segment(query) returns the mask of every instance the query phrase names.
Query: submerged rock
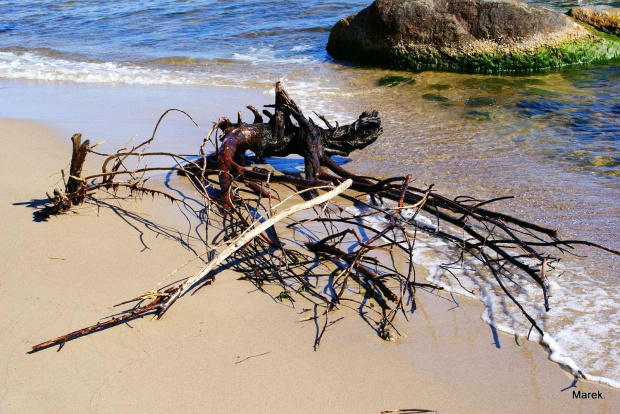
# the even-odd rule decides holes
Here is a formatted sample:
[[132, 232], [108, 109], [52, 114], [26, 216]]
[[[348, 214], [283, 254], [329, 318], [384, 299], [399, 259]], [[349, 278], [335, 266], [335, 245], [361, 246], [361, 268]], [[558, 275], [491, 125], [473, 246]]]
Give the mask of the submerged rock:
[[475, 110], [471, 110], [463, 114], [462, 117], [465, 119], [473, 120], [478, 121], [488, 121], [492, 118], [491, 117], [489, 112]]
[[385, 67], [413, 70], [439, 69], [475, 73], [518, 73], [550, 70], [569, 65], [620, 59], [620, 39], [603, 38], [583, 28], [565, 15], [517, 0], [376, 0], [372, 5], [356, 14], [341, 20], [332, 28], [326, 50], [335, 57], [360, 63]]
[[414, 78], [395, 75], [391, 76], [386, 76], [381, 78], [377, 81], [377, 85], [380, 86], [394, 87], [399, 85], [403, 83], [410, 84], [415, 83], [415, 78]]
[[438, 91], [439, 91], [451, 89], [451, 87], [450, 85], [440, 84], [432, 84], [427, 87]]
[[448, 98], [444, 96], [439, 94], [428, 93], [423, 95], [422, 94], [422, 98], [426, 100], [438, 102], [448, 102], [449, 100]]
[[618, 36], [620, 36], [620, 8], [601, 10], [596, 10], [584, 7], [574, 7], [566, 14], [581, 22], [588, 24], [601, 31]]
[[483, 96], [479, 96], [481, 97], [474, 97], [470, 98], [465, 101], [465, 105], [472, 107], [475, 107], [490, 106], [495, 104], [495, 99], [494, 99], [490, 97]]

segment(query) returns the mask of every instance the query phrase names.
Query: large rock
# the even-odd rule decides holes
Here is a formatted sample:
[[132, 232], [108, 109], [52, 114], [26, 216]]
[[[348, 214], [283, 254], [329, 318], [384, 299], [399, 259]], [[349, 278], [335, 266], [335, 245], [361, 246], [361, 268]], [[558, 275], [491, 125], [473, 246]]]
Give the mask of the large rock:
[[523, 72], [542, 71], [569, 65], [620, 59], [620, 40], [602, 38], [580, 26], [567, 16], [516, 0], [377, 0], [367, 8], [358, 13], [340, 21], [332, 28], [327, 47], [328, 52], [335, 57], [363, 64], [414, 70], [436, 69], [484, 73]]
[[590, 25], [601, 31], [618, 36], [620, 35], [620, 8], [600, 10], [596, 10], [584, 7], [574, 7], [566, 14], [577, 20]]

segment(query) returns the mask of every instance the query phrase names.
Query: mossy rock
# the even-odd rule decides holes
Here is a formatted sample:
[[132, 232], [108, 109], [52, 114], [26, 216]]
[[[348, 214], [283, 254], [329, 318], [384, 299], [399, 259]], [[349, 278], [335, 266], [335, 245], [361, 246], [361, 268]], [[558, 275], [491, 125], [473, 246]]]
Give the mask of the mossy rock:
[[439, 94], [429, 93], [422, 95], [422, 98], [429, 101], [440, 102], [444, 103], [449, 101], [449, 98]]
[[584, 28], [577, 24], [568, 16], [517, 0], [497, 0], [493, 1], [473, 0], [376, 0], [372, 5], [356, 14], [340, 21], [332, 29], [327, 47], [328, 52], [337, 58], [378, 66], [416, 71], [427, 70], [442, 70], [486, 74], [524, 74], [562, 69], [571, 66], [616, 60], [620, 60], [620, 38]]
[[482, 121], [489, 121], [491, 118], [490, 113], [485, 111], [472, 110], [467, 112], [462, 115], [462, 117], [469, 120]]
[[[430, 61], [416, 53], [399, 52], [395, 57], [396, 66], [416, 71], [427, 70], [442, 70], [482, 74], [520, 74], [546, 72], [552, 70], [560, 70], [572, 66], [620, 60], [620, 39], [615, 39], [611, 37], [592, 36], [583, 38], [577, 41], [570, 40], [554, 45], [543, 45], [533, 51], [500, 53], [494, 50], [469, 55], [445, 53], [435, 55]], [[496, 89], [501, 88], [495, 84]]]
[[395, 75], [387, 76], [381, 78], [377, 81], [377, 85], [380, 86], [394, 87], [404, 83], [407, 84], [411, 84], [415, 82], [415, 78], [408, 77]]
[[452, 88], [450, 85], [440, 84], [432, 84], [427, 86], [429, 87], [427, 88], [433, 89], [439, 91], [448, 90]]
[[474, 107], [491, 106], [495, 104], [495, 99], [485, 96], [482, 96], [478, 97], [473, 97], [466, 100], [465, 103], [466, 106]]

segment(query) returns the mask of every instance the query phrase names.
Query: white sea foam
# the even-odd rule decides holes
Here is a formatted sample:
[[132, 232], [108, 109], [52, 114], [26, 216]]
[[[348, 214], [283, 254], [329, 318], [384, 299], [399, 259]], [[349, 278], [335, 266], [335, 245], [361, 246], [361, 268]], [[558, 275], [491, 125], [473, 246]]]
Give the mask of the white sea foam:
[[[264, 87], [272, 84], [276, 79], [282, 77], [276, 72], [263, 70], [261, 65], [256, 65], [256, 70], [248, 70], [247, 65], [240, 71], [238, 66], [244, 62], [260, 63], [264, 62], [277, 63], [309, 63], [312, 59], [305, 56], [295, 56], [279, 59], [272, 49], [250, 49], [247, 55], [236, 54], [235, 58], [241, 63], [230, 62], [224, 67], [205, 62], [201, 65], [193, 65], [171, 69], [159, 60], [142, 63], [132, 63], [89, 61], [56, 53], [32, 51], [0, 51], [0, 78], [18, 80], [67, 82], [103, 84], [156, 85], [221, 86], [225, 87], [246, 88]], [[287, 90], [292, 91], [301, 105], [310, 107], [332, 119], [341, 121], [346, 116], [333, 110], [329, 97], [341, 94], [338, 88], [331, 87], [319, 78], [308, 80], [299, 80], [298, 76], [292, 75], [291, 79], [285, 79]], [[270, 85], [267, 93], [273, 93], [273, 89]]]
[[31, 51], [20, 52], [6, 51], [0, 51], [0, 78], [20, 80], [49, 81], [103, 84], [156, 85], [192, 85], [236, 87], [245, 87], [261, 81], [260, 74], [250, 73], [240, 73], [236, 70], [224, 71], [220, 70], [214, 71], [207, 67], [171, 70], [164, 67], [139, 65], [130, 63], [86, 61], [56, 54], [39, 53]]
[[31, 52], [14, 53], [10, 52], [0, 52], [0, 77], [10, 79], [56, 81], [68, 81], [82, 83], [112, 83], [150, 85], [161, 84], [182, 85], [191, 84], [192, 80], [171, 71], [159, 69], [153, 69], [132, 65], [124, 65], [119, 63], [107, 62], [72, 61], [67, 59], [42, 56]]
[[[330, 83], [330, 79], [319, 76], [308, 77], [303, 74], [292, 74], [288, 76], [280, 79], [284, 83], [289, 94], [294, 97], [298, 105], [305, 111], [307, 116], [314, 117], [316, 122], [320, 123], [323, 122], [315, 118], [314, 112], [324, 116], [334, 124], [337, 122], [341, 124], [353, 122], [356, 119], [351, 117], [352, 114], [344, 111], [344, 107], [337, 102], [339, 98], [351, 99], [354, 95], [350, 92], [345, 92], [340, 88]], [[271, 96], [275, 95], [274, 88], [269, 88], [263, 92]]]
[[[233, 53], [232, 58], [237, 61], [250, 62], [253, 64], [267, 63], [286, 64], [299, 64], [301, 63], [306, 64], [311, 63], [316, 61], [316, 59], [310, 56], [304, 55], [296, 55], [284, 57], [278, 55], [278, 51], [270, 48], [259, 48], [251, 47], [244, 53]], [[292, 50], [296, 52], [304, 50]]]
[[[564, 366], [576, 375], [620, 389], [620, 321], [615, 317], [620, 309], [620, 293], [616, 290], [607, 290], [599, 287], [578, 269], [567, 269], [559, 264], [553, 272], [548, 273], [551, 298], [551, 310], [547, 313], [544, 308], [540, 288], [528, 278], [516, 276], [510, 284], [506, 283], [512, 294], [539, 323], [546, 333], [541, 337], [536, 330], [530, 331], [531, 326], [514, 303], [508, 299], [495, 279], [481, 264], [469, 259], [446, 266], [461, 254], [455, 247], [418, 230], [416, 234], [415, 248], [412, 258], [413, 262], [426, 268], [429, 274], [427, 280], [449, 291], [479, 299], [486, 305], [481, 319], [503, 332], [524, 337], [542, 344], [548, 349], [550, 360]], [[372, 227], [381, 228], [389, 224], [381, 216], [363, 217]], [[417, 225], [433, 229], [434, 221], [419, 213], [415, 218]], [[366, 207], [351, 207], [348, 211], [354, 215], [361, 215], [372, 211]], [[403, 211], [404, 218], [410, 218], [411, 212]], [[442, 225], [444, 231], [459, 231]], [[381, 206], [390, 208], [390, 202]]]
[[301, 52], [311, 50], [314, 46], [310, 44], [305, 44], [303, 45], [298, 45], [291, 48], [291, 51], [296, 52]]

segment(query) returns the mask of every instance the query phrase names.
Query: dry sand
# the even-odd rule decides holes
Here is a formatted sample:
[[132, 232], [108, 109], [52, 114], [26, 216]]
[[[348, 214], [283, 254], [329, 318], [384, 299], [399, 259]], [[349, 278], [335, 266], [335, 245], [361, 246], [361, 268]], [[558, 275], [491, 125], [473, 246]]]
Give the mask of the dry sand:
[[[116, 311], [110, 306], [146, 291], [194, 254], [180, 243], [179, 235], [187, 231], [166, 201], [149, 200], [124, 208], [84, 206], [77, 212], [39, 222], [33, 218], [47, 192], [60, 184], [59, 169], [69, 164], [69, 141], [41, 123], [28, 121], [0, 120], [0, 139], [3, 146], [0, 236], [2, 263], [0, 282], [0, 413], [166, 412], [245, 413], [375, 413], [396, 408], [426, 408], [448, 413], [515, 413], [620, 412], [620, 392], [599, 384], [577, 381], [550, 360], [540, 345], [492, 331], [480, 318], [481, 304], [467, 299], [423, 293], [410, 323], [400, 319], [399, 326], [408, 336], [393, 343], [383, 342], [354, 312], [340, 311], [345, 318], [329, 329], [317, 353], [312, 348], [317, 330], [312, 322], [298, 323], [300, 309], [276, 302], [227, 270], [218, 274], [216, 283], [180, 300], [158, 323], [146, 318], [69, 342], [60, 353], [54, 347], [35, 354], [27, 354], [33, 344], [88, 325]], [[573, 400], [571, 391], [602, 392], [603, 400]]]

